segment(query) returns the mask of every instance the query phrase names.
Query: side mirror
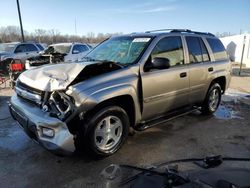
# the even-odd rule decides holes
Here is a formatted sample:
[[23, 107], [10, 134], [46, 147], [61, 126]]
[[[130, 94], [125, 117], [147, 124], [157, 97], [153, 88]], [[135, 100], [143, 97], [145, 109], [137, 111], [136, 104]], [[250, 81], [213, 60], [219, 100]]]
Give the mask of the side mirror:
[[73, 54], [77, 54], [81, 52], [78, 50], [73, 50], [72, 54], [73, 52]]
[[170, 67], [170, 62], [168, 58], [157, 57], [153, 59], [149, 64], [145, 66], [145, 71], [148, 71], [152, 69], [156, 69], [160, 70], [165, 69], [169, 69]]

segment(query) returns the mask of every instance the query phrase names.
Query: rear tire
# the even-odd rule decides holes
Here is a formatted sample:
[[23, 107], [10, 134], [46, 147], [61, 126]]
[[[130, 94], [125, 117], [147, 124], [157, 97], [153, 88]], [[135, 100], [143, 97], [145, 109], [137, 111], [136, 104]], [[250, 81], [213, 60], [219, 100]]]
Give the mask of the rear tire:
[[201, 110], [202, 113], [205, 114], [209, 115], [214, 113], [218, 108], [221, 100], [222, 93], [220, 85], [217, 83], [213, 83], [215, 84], [211, 85], [209, 89], [206, 97], [203, 103]]
[[128, 136], [130, 123], [129, 118], [125, 110], [118, 106], [108, 106], [96, 112], [87, 122], [86, 130], [84, 134], [79, 134], [77, 139], [83, 140], [79, 148], [86, 149], [88, 153], [92, 156], [97, 159], [109, 156], [113, 154], [118, 150], [119, 150], [122, 145]]

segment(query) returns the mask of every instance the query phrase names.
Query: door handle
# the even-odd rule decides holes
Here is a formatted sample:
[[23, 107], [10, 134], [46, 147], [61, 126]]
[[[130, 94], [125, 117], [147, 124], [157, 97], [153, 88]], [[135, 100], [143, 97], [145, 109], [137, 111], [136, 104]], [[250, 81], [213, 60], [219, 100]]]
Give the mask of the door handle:
[[214, 71], [213, 70], [213, 67], [209, 67], [208, 70], [210, 72]]
[[186, 72], [182, 72], [181, 74], [180, 72], [180, 77], [182, 78], [187, 76], [187, 73]]

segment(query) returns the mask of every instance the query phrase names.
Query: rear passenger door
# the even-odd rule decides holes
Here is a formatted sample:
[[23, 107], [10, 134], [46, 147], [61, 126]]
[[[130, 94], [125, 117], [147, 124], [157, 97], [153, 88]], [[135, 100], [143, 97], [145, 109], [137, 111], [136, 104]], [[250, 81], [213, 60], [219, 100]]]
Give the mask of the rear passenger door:
[[191, 104], [201, 103], [204, 99], [206, 95], [207, 89], [207, 87], [211, 81], [212, 77], [211, 73], [213, 72], [213, 68], [211, 60], [206, 46], [203, 39], [201, 37], [193, 36], [185, 36], [187, 46], [189, 63], [189, 83], [190, 85], [189, 100]]

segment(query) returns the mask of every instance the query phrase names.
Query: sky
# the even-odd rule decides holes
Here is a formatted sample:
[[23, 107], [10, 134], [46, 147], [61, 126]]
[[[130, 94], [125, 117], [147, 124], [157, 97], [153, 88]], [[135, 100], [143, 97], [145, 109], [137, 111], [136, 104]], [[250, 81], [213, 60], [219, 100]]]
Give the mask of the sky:
[[[77, 35], [85, 35], [90, 32], [96, 33], [115, 33], [120, 32], [124, 33], [139, 32], [156, 29], [175, 28], [182, 28], [215, 33], [220, 32], [220, 33], [227, 32], [238, 34], [241, 31], [250, 31], [250, 0], [150, 0], [73, 0], [19, 0], [21, 11], [24, 31], [32, 32], [36, 29], [45, 29], [47, 30], [54, 29], [58, 30], [61, 34], [75, 34], [75, 22]], [[0, 0], [0, 26], [19, 25], [17, 9], [16, 4], [16, 0]]]

